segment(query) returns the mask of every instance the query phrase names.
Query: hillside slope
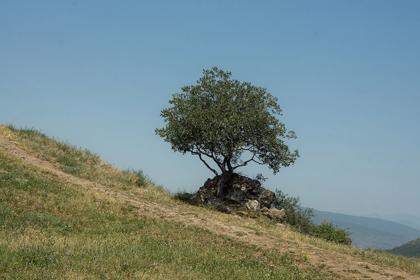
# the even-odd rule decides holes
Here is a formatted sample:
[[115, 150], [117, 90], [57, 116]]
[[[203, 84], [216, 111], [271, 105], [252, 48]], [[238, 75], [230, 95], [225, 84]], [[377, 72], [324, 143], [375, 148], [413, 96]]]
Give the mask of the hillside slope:
[[403, 255], [409, 257], [415, 257], [413, 256], [420, 257], [420, 238], [413, 240], [402, 245], [392, 249], [387, 251], [394, 254]]
[[216, 212], [210, 209], [187, 205], [175, 200], [164, 190], [148, 182], [141, 172], [123, 171], [114, 168], [101, 160], [94, 154], [51, 139], [34, 130], [20, 130], [0, 125], [0, 278], [13, 279], [256, 279], [420, 279], [420, 266], [417, 260], [395, 256], [382, 252], [369, 250], [365, 251], [350, 247], [333, 244], [299, 234], [263, 219], [254, 219]]
[[419, 230], [400, 224], [394, 222], [376, 218], [365, 217], [361, 217], [349, 215], [328, 212], [324, 211], [314, 210], [315, 218], [314, 216], [314, 221], [318, 223], [326, 219], [332, 222], [342, 228], [347, 229], [352, 233], [351, 238], [354, 246], [365, 249], [369, 248], [385, 250], [394, 248], [409, 241], [420, 237], [420, 230]]

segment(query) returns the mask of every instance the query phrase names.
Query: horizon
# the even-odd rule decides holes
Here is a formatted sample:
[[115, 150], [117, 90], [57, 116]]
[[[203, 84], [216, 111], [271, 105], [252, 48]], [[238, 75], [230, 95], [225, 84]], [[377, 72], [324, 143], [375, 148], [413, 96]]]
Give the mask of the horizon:
[[299, 149], [300, 157], [293, 166], [282, 168], [276, 176], [265, 166], [251, 165], [238, 170], [252, 178], [261, 173], [268, 179], [263, 186], [273, 191], [280, 189], [289, 196], [300, 197], [301, 205], [323, 211], [359, 216], [375, 212], [382, 216], [400, 213], [418, 217], [420, 190], [420, 151], [418, 144], [420, 137], [420, 81], [418, 77], [420, 61], [420, 19], [417, 12], [420, 8], [420, 1], [398, 1], [329, 1], [317, 2], [305, 1], [256, 3], [252, 1], [215, 1], [212, 5], [191, 1], [173, 3], [169, 1], [115, 3], [110, 1], [26, 2], [4, 1], [0, 3], [0, 123], [37, 129], [49, 136], [92, 151], [119, 168], [142, 169], [153, 181], [171, 191], [195, 191], [214, 175], [196, 157], [172, 152], [170, 145], [154, 134], [154, 130], [165, 125], [159, 111], [168, 107], [172, 94], [181, 92], [181, 87], [194, 84], [202, 75], [202, 70], [215, 66], [232, 73], [232, 78], [264, 88], [279, 100], [283, 115], [279, 120], [296, 133], [298, 138], [287, 142], [291, 150]]

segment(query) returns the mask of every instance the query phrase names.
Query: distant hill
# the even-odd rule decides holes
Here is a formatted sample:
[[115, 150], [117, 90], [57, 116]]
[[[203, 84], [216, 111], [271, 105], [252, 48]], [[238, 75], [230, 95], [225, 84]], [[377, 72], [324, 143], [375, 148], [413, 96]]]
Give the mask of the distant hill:
[[391, 221], [408, 226], [412, 228], [420, 230], [420, 217], [409, 215], [403, 213], [399, 213], [395, 214], [382, 216], [376, 213], [372, 213], [366, 217], [377, 218], [379, 218], [385, 220]]
[[352, 245], [363, 249], [371, 248], [384, 250], [388, 250], [420, 237], [420, 230], [415, 229], [398, 223], [377, 218], [360, 217], [316, 210], [314, 210], [315, 217], [313, 219], [315, 223], [319, 223], [326, 219], [342, 228], [347, 229], [352, 233], [350, 237], [353, 240]]
[[389, 250], [387, 251], [394, 254], [403, 255], [408, 257], [412, 257], [417, 256], [415, 257], [420, 257], [420, 238], [417, 239], [412, 241], [411, 241], [395, 248], [391, 250]]

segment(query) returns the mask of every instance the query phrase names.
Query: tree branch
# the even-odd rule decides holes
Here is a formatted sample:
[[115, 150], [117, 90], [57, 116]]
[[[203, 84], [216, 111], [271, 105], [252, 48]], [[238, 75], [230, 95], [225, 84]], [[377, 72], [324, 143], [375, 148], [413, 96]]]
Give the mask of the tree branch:
[[238, 150], [245, 151], [251, 151], [251, 148], [253, 147], [245, 148], [240, 147], [239, 149], [238, 147]]
[[213, 158], [213, 155], [211, 155], [202, 151], [198, 146], [197, 148], [196, 148], [199, 153], [204, 155], [210, 158]]
[[223, 164], [218, 161], [213, 154], [209, 154], [201, 151], [199, 147], [195, 148], [197, 149], [199, 153], [196, 154], [202, 154], [212, 159], [213, 159], [213, 160], [220, 169], [221, 169], [222, 173], [224, 172], [224, 168]]
[[233, 172], [234, 168], [233, 170], [231, 163], [231, 159], [229, 158], [228, 162], [227, 160], [228, 170]]
[[232, 171], [240, 167], [246, 166], [249, 162], [253, 161], [256, 162], [254, 159], [255, 155], [256, 154], [254, 154], [251, 159], [248, 160], [239, 165], [234, 167], [232, 170]]
[[201, 154], [198, 154], [198, 155], [200, 159], [207, 167], [208, 168], [217, 176], [218, 176], [218, 175], [217, 171], [209, 166], [206, 161], [202, 158]]
[[190, 151], [192, 155], [198, 155], [200, 160], [204, 163], [206, 167], [212, 171], [217, 177], [218, 175], [218, 174], [216, 170], [210, 167], [210, 166], [202, 157], [202, 153], [198, 152]]

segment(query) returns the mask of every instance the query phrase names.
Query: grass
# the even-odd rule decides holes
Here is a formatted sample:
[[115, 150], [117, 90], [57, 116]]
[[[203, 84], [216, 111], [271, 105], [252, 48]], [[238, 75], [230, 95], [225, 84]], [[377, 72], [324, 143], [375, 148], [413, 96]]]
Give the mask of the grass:
[[153, 183], [147, 175], [141, 170], [120, 170], [113, 167], [107, 163], [101, 160], [99, 156], [86, 149], [79, 148], [68, 143], [64, 143], [51, 138], [40, 132], [32, 128], [18, 129], [11, 125], [8, 125], [9, 133], [3, 132], [4, 136], [11, 140], [16, 141], [19, 146], [29, 152], [41, 159], [51, 162], [64, 172], [78, 177], [84, 179], [102, 184], [110, 185], [112, 187], [121, 189], [127, 186], [131, 186], [144, 187]]
[[[0, 149], [0, 279], [330, 279], [335, 279], [326, 266], [312, 267], [308, 264], [308, 256], [279, 248], [263, 249], [237, 240], [250, 237], [239, 230], [235, 239], [220, 235], [199, 227], [189, 226], [173, 221], [138, 216], [136, 207], [118, 199], [111, 193], [98, 192], [94, 189], [70, 183], [63, 178], [31, 164]], [[275, 224], [263, 218], [242, 218], [236, 215], [221, 213], [212, 209], [189, 205], [174, 199], [161, 187], [156, 187], [142, 170], [118, 170], [105, 162], [92, 152], [75, 147], [67, 143], [61, 143], [33, 129], [20, 129], [0, 125], [0, 134], [26, 151], [53, 164], [62, 171], [82, 179], [102, 184], [116, 193], [123, 192], [151, 202], [181, 209], [185, 215], [192, 213], [199, 219], [212, 219], [226, 224], [254, 230], [257, 236], [277, 237], [295, 247], [300, 242], [311, 244], [327, 251], [343, 253], [374, 263], [402, 269], [420, 276], [419, 260], [391, 255], [380, 251], [359, 249], [332, 243], [299, 234], [290, 230], [279, 230]]]
[[[178, 223], [137, 216], [131, 207], [116, 200], [111, 196], [64, 182], [58, 176], [28, 164], [22, 159], [14, 157], [4, 152], [0, 153], [0, 278], [11, 279], [207, 279], [313, 279], [322, 274], [316, 271], [310, 272], [300, 270], [293, 264], [300, 261], [298, 256], [290, 254], [281, 254], [278, 250], [265, 251], [233, 240], [197, 227], [187, 227]], [[98, 158], [85, 151], [73, 151], [55, 143], [53, 148], [41, 147], [49, 152], [47, 157], [69, 173], [74, 171], [84, 179], [90, 171], [99, 182], [104, 179], [86, 166], [104, 165]], [[138, 186], [131, 173], [114, 170], [120, 183], [108, 182], [110, 186], [119, 187], [128, 183], [127, 188]], [[27, 145], [32, 145], [31, 134], [47, 145], [52, 144], [42, 135], [31, 131], [23, 133], [15, 131]], [[142, 188], [167, 199], [172, 200], [168, 193], [148, 184]], [[69, 158], [62, 157], [62, 152], [70, 154]]]
[[195, 227], [185, 227], [177, 223], [165, 222], [144, 217], [138, 218], [129, 207], [122, 205], [109, 196], [92, 192], [86, 189], [60, 182], [59, 178], [30, 166], [26, 166], [23, 161], [0, 153], [1, 184], [0, 193], [1, 205], [0, 236], [0, 276], [12, 279], [77, 278], [125, 279], [141, 277], [157, 279], [162, 278], [183, 279], [218, 279], [226, 277], [233, 279], [258, 278], [263, 272], [266, 279], [285, 279], [291, 275], [296, 279], [302, 279], [302, 273], [293, 266], [294, 256], [283, 256], [274, 252], [265, 252], [239, 243], [222, 236], [217, 236], [205, 230]]

